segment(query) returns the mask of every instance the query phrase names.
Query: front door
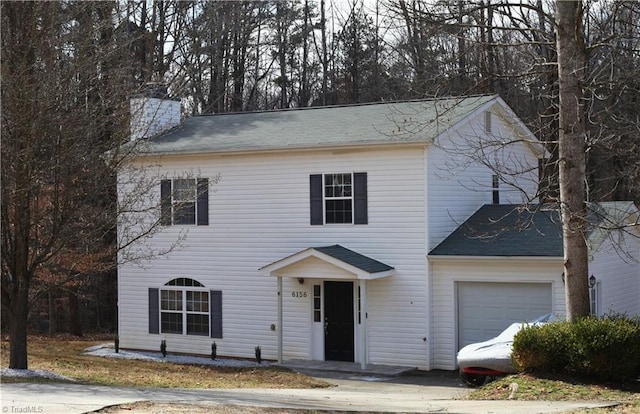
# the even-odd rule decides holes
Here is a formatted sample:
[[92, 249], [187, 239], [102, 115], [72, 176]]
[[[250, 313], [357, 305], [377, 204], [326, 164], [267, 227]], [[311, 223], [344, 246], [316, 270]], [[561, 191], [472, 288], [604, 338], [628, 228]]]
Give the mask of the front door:
[[345, 282], [325, 281], [324, 283], [325, 347], [325, 360], [344, 361], [354, 362], [354, 313], [353, 282]]

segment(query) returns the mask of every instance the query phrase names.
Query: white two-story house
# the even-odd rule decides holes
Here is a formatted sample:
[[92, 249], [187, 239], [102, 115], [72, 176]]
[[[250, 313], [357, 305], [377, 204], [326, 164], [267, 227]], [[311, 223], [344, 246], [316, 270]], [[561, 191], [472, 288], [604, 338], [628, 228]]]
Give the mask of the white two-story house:
[[[539, 161], [546, 153], [535, 137], [498, 96], [473, 97], [197, 116], [178, 123], [179, 104], [151, 98], [146, 104], [168, 130], [147, 138], [136, 126], [132, 137], [141, 148], [132, 164], [153, 184], [153, 191], [143, 201], [136, 220], [161, 221], [159, 230], [127, 247], [140, 252], [171, 251], [133, 261], [123, 261], [118, 270], [120, 347], [156, 351], [164, 338], [169, 352], [208, 354], [214, 341], [220, 356], [253, 358], [255, 346], [261, 346], [263, 358], [277, 360], [297, 359], [350, 361], [365, 364], [384, 364], [433, 369], [455, 369], [455, 352], [466, 343], [491, 337], [512, 322], [530, 319], [549, 312], [564, 313], [561, 246], [541, 253], [528, 247], [524, 236], [510, 242], [463, 236], [463, 224], [469, 220], [497, 222], [491, 213], [513, 211], [520, 205], [535, 201]], [[597, 273], [598, 300], [608, 297], [599, 307], [640, 314], [640, 269], [637, 262], [625, 261], [609, 250], [599, 261], [620, 270], [613, 275]], [[120, 174], [120, 195], [133, 191], [129, 169]], [[637, 220], [637, 207], [627, 202], [623, 220]], [[615, 291], [622, 283], [628, 295], [618, 301]], [[638, 243], [631, 237], [628, 246], [637, 259]], [[120, 237], [125, 243], [133, 237], [128, 232]], [[608, 277], [615, 279], [610, 290], [605, 284]]]

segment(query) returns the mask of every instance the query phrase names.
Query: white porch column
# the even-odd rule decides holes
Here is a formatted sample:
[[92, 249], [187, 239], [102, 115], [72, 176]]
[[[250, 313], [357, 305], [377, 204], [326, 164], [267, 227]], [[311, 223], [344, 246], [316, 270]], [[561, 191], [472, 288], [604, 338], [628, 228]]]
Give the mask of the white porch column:
[[277, 323], [278, 341], [278, 350], [277, 348], [278, 356], [278, 362], [283, 364], [283, 305], [282, 282], [282, 277], [278, 276], [277, 279], [277, 296], [278, 294], [277, 303], [277, 314], [278, 319]]
[[360, 316], [361, 320], [360, 331], [360, 349], [361, 369], [365, 370], [366, 369], [368, 357], [367, 352], [368, 347], [367, 340], [367, 288], [366, 279], [359, 279], [360, 295], [360, 310], [361, 314]]

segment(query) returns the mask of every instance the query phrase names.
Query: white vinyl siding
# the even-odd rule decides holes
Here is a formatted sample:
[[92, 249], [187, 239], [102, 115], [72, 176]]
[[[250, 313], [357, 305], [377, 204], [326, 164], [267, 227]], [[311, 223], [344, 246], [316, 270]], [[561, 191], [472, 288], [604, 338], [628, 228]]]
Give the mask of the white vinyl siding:
[[589, 269], [589, 274], [595, 277], [599, 285], [599, 298], [600, 310], [599, 315], [610, 313], [621, 313], [631, 316], [640, 314], [640, 267], [640, 263], [630, 257], [640, 257], [640, 240], [633, 234], [627, 234], [622, 232], [614, 237], [606, 239], [593, 256]]
[[560, 316], [565, 314], [564, 286], [561, 279], [562, 267], [562, 259], [550, 260], [545, 259], [541, 260], [518, 258], [516, 259], [468, 259], [446, 260], [431, 260], [432, 282], [431, 298], [433, 302], [432, 324], [433, 352], [433, 369], [445, 369], [452, 370], [456, 368], [455, 358], [458, 347], [458, 314], [456, 299], [457, 294], [456, 289], [457, 284], [470, 282], [497, 283], [539, 283], [551, 285], [551, 311]]
[[[394, 276], [367, 281], [368, 363], [411, 366], [426, 369], [453, 369], [456, 343], [455, 297], [454, 280], [512, 281], [516, 279], [528, 282], [542, 281], [553, 282], [553, 308], [564, 309], [560, 272], [536, 264], [530, 271], [515, 262], [496, 272], [478, 272], [478, 264], [431, 278], [426, 254], [483, 204], [492, 202], [491, 170], [464, 157], [451, 157], [456, 147], [443, 148], [461, 138], [483, 135], [484, 111], [477, 111], [472, 119], [462, 121], [451, 134], [452, 140], [439, 143], [360, 148], [341, 148], [216, 155], [168, 155], [155, 159], [144, 159], [152, 166], [147, 173], [164, 179], [183, 176], [220, 177], [211, 180], [208, 202], [208, 226], [166, 226], [151, 237], [133, 246], [139, 252], [160, 252], [175, 246], [169, 254], [137, 262], [125, 262], [118, 269], [120, 347], [157, 350], [164, 334], [149, 334], [149, 288], [161, 286], [178, 275], [195, 279], [222, 294], [223, 338], [215, 339], [219, 355], [253, 358], [255, 346], [260, 346], [265, 359], [276, 359], [278, 331], [284, 332], [284, 359], [313, 357], [313, 280], [307, 279], [301, 285], [295, 276], [283, 279], [283, 326], [277, 326], [277, 282], [275, 277], [266, 276], [257, 271], [262, 267], [308, 248], [338, 244], [394, 267]], [[310, 176], [349, 171], [367, 173], [367, 225], [348, 224], [315, 226], [310, 224]], [[166, 335], [168, 351], [209, 355], [213, 338], [181, 335]], [[537, 161], [524, 145], [508, 153], [510, 163]], [[501, 181], [500, 198], [504, 203], [522, 201], [520, 193], [508, 190]], [[509, 130], [497, 113], [492, 119], [492, 135], [499, 137]], [[332, 275], [332, 271], [322, 263], [307, 263], [307, 269]], [[127, 223], [135, 227], [151, 221], [151, 217], [137, 216]], [[150, 194], [138, 200], [160, 200], [160, 186], [155, 186]], [[127, 235], [120, 232], [119, 238], [126, 241]], [[359, 357], [359, 346], [356, 342], [356, 361]], [[135, 205], [136, 210], [143, 211], [145, 206]], [[530, 182], [526, 181], [521, 186], [531, 188]], [[127, 191], [125, 183], [118, 191]]]
[[[484, 131], [484, 116], [478, 116], [462, 123], [452, 132], [441, 137], [429, 150], [427, 157], [428, 173], [427, 180], [428, 196], [426, 201], [428, 214], [428, 250], [432, 249], [484, 204], [491, 204], [494, 198], [493, 175], [499, 175], [499, 199], [501, 204], [522, 203], [528, 200], [524, 193], [535, 194], [538, 176], [537, 169], [538, 161], [528, 145], [521, 142], [515, 142], [501, 147], [503, 141], [509, 142], [512, 131], [500, 116], [493, 114], [492, 119], [492, 136], [488, 142], [480, 141]], [[494, 157], [501, 159], [502, 164], [490, 169], [485, 163], [495, 163]]]
[[[166, 157], [161, 160], [160, 175], [170, 176], [197, 167], [199, 175], [212, 177], [220, 174], [219, 183], [210, 185], [209, 226], [183, 228], [165, 227], [149, 241], [147, 248], [158, 250], [175, 242], [183, 234], [187, 234], [180, 246], [166, 256], [153, 259], [141, 267], [127, 263], [119, 269], [120, 314], [120, 338], [122, 348], [158, 349], [161, 336], [147, 334], [146, 289], [150, 286], [160, 286], [178, 274], [196, 279], [223, 292], [224, 339], [216, 340], [219, 354], [252, 358], [255, 346], [261, 346], [264, 359], [275, 359], [277, 348], [277, 330], [271, 330], [271, 324], [277, 324], [277, 302], [276, 279], [259, 273], [258, 268], [310, 247], [331, 245], [336, 243], [395, 267], [397, 274], [387, 279], [368, 282], [369, 304], [369, 362], [425, 367], [428, 359], [426, 336], [427, 300], [425, 248], [425, 171], [423, 147], [337, 152], [330, 151], [293, 152], [284, 157], [280, 154], [265, 154], [211, 157]], [[349, 225], [311, 226], [309, 222], [309, 175], [344, 170], [366, 171], [368, 179], [368, 226]], [[284, 294], [284, 359], [310, 357], [310, 322], [312, 318], [311, 283], [285, 278], [283, 282]], [[208, 354], [212, 339], [195, 337], [173, 338], [167, 341], [168, 348], [184, 352]], [[306, 290], [307, 298], [292, 298], [292, 290]]]

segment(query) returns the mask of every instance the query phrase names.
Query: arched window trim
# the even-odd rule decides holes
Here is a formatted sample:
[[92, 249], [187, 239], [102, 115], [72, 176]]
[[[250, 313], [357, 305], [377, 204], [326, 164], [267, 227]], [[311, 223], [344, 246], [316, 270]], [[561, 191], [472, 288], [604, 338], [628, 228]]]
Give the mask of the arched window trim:
[[164, 286], [181, 287], [196, 287], [205, 288], [205, 286], [200, 282], [194, 279], [190, 278], [183, 277], [179, 277], [171, 280], [168, 282], [164, 284]]

